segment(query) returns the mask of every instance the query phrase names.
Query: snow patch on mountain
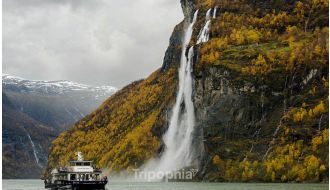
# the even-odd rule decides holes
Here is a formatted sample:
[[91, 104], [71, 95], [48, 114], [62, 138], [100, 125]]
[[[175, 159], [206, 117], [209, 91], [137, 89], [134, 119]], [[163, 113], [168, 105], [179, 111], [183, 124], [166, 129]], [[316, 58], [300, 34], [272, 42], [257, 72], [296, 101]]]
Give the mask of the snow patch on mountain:
[[8, 89], [14, 90], [22, 92], [36, 92], [48, 94], [62, 94], [74, 92], [85, 91], [89, 92], [94, 93], [96, 98], [112, 94], [116, 92], [118, 88], [111, 86], [100, 86], [96, 87], [65, 80], [51, 81], [33, 80], [29, 80], [19, 77], [8, 74], [2, 74], [2, 80], [3, 88]]

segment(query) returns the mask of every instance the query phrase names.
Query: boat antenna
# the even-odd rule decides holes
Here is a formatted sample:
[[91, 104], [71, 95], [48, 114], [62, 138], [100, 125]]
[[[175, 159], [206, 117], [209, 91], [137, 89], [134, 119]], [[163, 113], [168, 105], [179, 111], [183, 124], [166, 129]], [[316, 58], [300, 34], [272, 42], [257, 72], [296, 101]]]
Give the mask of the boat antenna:
[[77, 157], [77, 161], [83, 161], [84, 159], [83, 160], [83, 156], [82, 152], [78, 152], [76, 153]]

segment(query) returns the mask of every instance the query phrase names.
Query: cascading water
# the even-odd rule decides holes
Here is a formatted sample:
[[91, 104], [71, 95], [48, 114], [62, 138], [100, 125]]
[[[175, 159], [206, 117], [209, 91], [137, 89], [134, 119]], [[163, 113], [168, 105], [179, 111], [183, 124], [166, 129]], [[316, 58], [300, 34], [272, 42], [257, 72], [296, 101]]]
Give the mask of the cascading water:
[[209, 30], [211, 22], [211, 8], [207, 11], [206, 16], [206, 22], [199, 35], [197, 42], [197, 44], [203, 43], [208, 41], [209, 39]]
[[210, 20], [211, 18], [211, 12], [212, 8], [208, 9], [208, 11], [206, 13], [206, 21]]
[[218, 8], [217, 5], [214, 9], [213, 14], [213, 19], [216, 18], [217, 8]]
[[31, 137], [27, 130], [23, 127], [23, 129], [26, 133], [29, 140], [30, 141], [34, 156], [36, 163], [39, 167], [43, 167], [42, 166], [39, 161], [39, 159], [37, 155], [37, 153], [34, 142], [33, 142]]
[[179, 72], [179, 88], [176, 99], [176, 102], [173, 108], [167, 132], [164, 134], [163, 138], [165, 145], [164, 151], [160, 159], [156, 161], [154, 159], [152, 164], [147, 164], [146, 170], [169, 172], [179, 170], [185, 167], [191, 166], [194, 156], [194, 152], [192, 144], [192, 135], [195, 125], [195, 115], [194, 106], [192, 100], [192, 89], [193, 81], [191, 71], [192, 73], [192, 67], [194, 52], [193, 46], [189, 48], [188, 56], [186, 58], [186, 51], [192, 36], [193, 28], [197, 18], [198, 10], [194, 14], [193, 19], [185, 31], [184, 40], [183, 38], [182, 47], [181, 60]]

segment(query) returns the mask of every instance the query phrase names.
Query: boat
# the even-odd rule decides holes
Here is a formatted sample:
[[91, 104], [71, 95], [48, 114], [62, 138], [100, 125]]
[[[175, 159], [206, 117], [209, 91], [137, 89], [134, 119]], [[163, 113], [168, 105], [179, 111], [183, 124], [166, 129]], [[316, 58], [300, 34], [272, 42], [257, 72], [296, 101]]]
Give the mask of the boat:
[[81, 152], [78, 152], [77, 155], [78, 159], [76, 160], [69, 161], [68, 166], [60, 167], [52, 169], [51, 174], [49, 179], [45, 179], [44, 183], [46, 189], [56, 190], [60, 189], [83, 190], [100, 189], [104, 190], [105, 186], [108, 182], [107, 176], [102, 176], [102, 171], [92, 165], [92, 161], [85, 161]]

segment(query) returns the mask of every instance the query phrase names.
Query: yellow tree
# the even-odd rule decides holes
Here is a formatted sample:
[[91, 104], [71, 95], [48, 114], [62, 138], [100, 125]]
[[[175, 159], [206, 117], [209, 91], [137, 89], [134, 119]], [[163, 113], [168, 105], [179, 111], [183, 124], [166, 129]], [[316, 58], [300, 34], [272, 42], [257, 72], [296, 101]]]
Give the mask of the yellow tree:
[[252, 30], [248, 30], [246, 35], [247, 37], [248, 42], [251, 43], [258, 43], [260, 40], [260, 36], [261, 36], [259, 32], [253, 29]]

